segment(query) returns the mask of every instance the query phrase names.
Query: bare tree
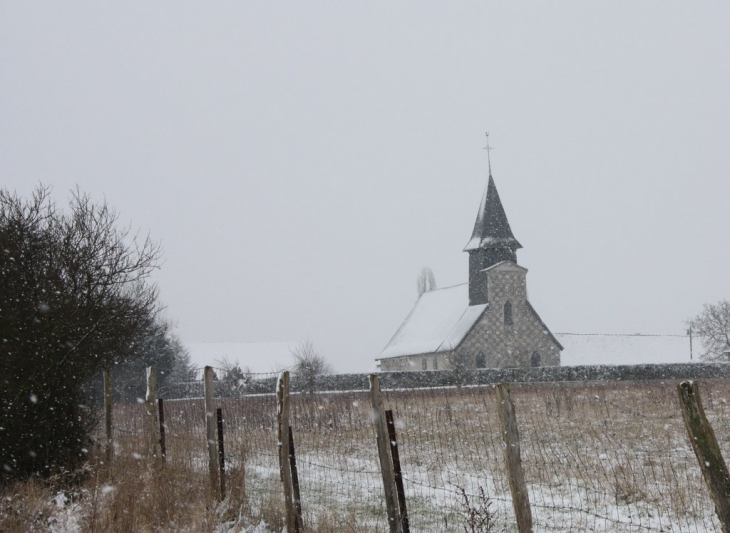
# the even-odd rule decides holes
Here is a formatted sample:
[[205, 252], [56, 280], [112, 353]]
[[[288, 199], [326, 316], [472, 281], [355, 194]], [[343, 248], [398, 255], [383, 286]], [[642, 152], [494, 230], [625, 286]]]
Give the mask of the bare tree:
[[721, 360], [725, 361], [729, 358], [730, 352], [730, 301], [726, 300], [722, 300], [716, 304], [704, 304], [702, 313], [689, 321], [689, 325], [694, 333], [703, 340], [705, 351], [701, 356], [702, 359], [713, 361]]
[[238, 362], [232, 361], [226, 357], [215, 361], [222, 372], [222, 376], [219, 379], [223, 385], [221, 395], [225, 397], [238, 396], [243, 395], [247, 386], [251, 381], [251, 372], [249, 367], [241, 368]]
[[418, 296], [421, 296], [425, 293], [437, 289], [435, 277], [432, 270], [427, 267], [423, 267], [416, 281], [417, 287]]
[[317, 376], [332, 374], [332, 368], [323, 356], [318, 353], [311, 341], [304, 341], [290, 351], [295, 361], [294, 373], [303, 380], [305, 388], [308, 392], [313, 393], [315, 389]]

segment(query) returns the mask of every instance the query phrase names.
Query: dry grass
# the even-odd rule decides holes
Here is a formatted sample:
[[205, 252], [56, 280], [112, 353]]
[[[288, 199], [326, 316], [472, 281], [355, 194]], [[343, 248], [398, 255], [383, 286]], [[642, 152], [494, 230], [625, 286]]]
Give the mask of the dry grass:
[[[511, 387], [520, 429], [522, 457], [537, 531], [692, 531], [717, 530], [713, 507], [683, 427], [676, 397], [676, 383], [604, 383], [515, 384]], [[86, 480], [31, 482], [4, 489], [0, 503], [0, 532], [46, 531], [61, 511], [74, 510], [79, 531], [145, 532], [150, 531], [245, 531], [245, 525], [267, 524], [270, 531], [280, 531], [283, 524], [283, 500], [279, 479], [275, 425], [276, 408], [273, 396], [251, 396], [243, 399], [218, 399], [225, 416], [228, 498], [221, 506], [211, 495], [208, 483], [204, 408], [201, 400], [166, 401], [167, 459], [165, 466], [146, 456], [144, 408], [136, 403], [115, 408], [116, 448], [114, 465], [91, 464]], [[482, 486], [492, 506], [494, 531], [513, 531], [514, 527], [493, 387], [486, 386], [386, 392], [386, 407], [394, 410], [412, 531], [463, 531], [465, 523], [459, 499], [477, 496]], [[367, 393], [349, 392], [336, 394], [292, 395], [292, 418], [306, 532], [387, 532], [375, 438]], [[706, 411], [724, 452], [730, 453], [729, 382], [708, 380], [700, 384]], [[61, 491], [65, 494], [65, 506], [53, 501]]]
[[0, 500], [0, 530], [4, 533], [17, 533], [47, 531], [49, 520], [54, 512], [52, 498], [54, 494], [46, 484], [34, 479], [25, 483], [14, 485], [5, 489], [2, 493]]

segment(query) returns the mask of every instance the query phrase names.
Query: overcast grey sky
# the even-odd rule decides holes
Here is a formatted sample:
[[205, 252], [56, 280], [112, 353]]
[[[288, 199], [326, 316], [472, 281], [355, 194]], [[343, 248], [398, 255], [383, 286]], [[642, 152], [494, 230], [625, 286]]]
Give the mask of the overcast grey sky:
[[467, 281], [467, 243], [486, 181], [485, 130], [491, 132], [493, 174], [516, 238], [524, 245], [517, 258], [528, 270], [529, 298], [550, 328], [557, 332], [683, 333], [685, 319], [700, 312], [702, 304], [730, 297], [730, 2], [590, 2], [116, 2], [0, 2], [0, 170], [2, 185], [26, 195], [41, 181], [63, 202], [74, 185], [119, 209], [122, 221], [151, 233], [164, 246], [165, 264], [155, 278], [180, 336], [187, 341], [284, 341], [310, 338], [340, 371], [366, 371], [416, 300], [415, 280], [422, 266], [432, 267], [440, 287]]

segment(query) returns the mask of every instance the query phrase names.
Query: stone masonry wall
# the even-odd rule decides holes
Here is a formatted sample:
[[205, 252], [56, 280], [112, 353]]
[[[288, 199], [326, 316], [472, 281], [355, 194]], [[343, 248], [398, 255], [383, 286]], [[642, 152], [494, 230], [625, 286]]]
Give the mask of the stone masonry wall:
[[[531, 355], [536, 351], [540, 356], [540, 366], [554, 366], [560, 364], [560, 349], [527, 301], [526, 296], [526, 270], [511, 264], [503, 264], [488, 272], [488, 284], [489, 306], [458, 349], [474, 357], [481, 351], [486, 355], [486, 368], [531, 367]], [[504, 306], [507, 301], [511, 302], [513, 321], [512, 325], [505, 324]]]
[[[730, 363], [690, 363], [686, 364], [667, 364], [611, 366], [607, 365], [563, 367], [558, 366], [535, 368], [500, 368], [475, 370], [459, 379], [461, 385], [487, 385], [501, 383], [577, 382], [590, 381], [634, 381], [702, 379], [730, 379]], [[456, 386], [457, 382], [453, 372], [447, 371], [421, 371], [417, 372], [378, 372], [382, 389], [400, 389]], [[356, 390], [369, 390], [368, 374], [339, 374], [317, 377], [316, 390], [322, 392]], [[235, 394], [216, 387], [216, 396], [244, 396], [250, 394], [274, 394], [276, 389], [276, 378], [253, 380]], [[158, 393], [165, 399], [203, 397], [202, 382], [198, 382], [165, 388]], [[305, 390], [304, 384], [294, 375], [291, 382], [293, 393]]]
[[[450, 359], [452, 352], [431, 353], [388, 358], [380, 360], [380, 371], [411, 371], [434, 370], [446, 370], [451, 368], [450, 363]], [[423, 362], [425, 358], [426, 362], [426, 367], [424, 370]]]

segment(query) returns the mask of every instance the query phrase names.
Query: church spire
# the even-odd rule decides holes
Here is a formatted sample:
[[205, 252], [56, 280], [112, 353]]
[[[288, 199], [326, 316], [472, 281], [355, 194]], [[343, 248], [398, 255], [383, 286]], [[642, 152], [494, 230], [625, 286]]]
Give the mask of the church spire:
[[[488, 302], [486, 269], [502, 261], [510, 261], [517, 264], [516, 251], [522, 247], [513, 234], [503, 207], [492, 176], [490, 160], [488, 183], [481, 201], [471, 238], [464, 249], [469, 255], [469, 297], [470, 305], [482, 304]], [[491, 148], [488, 143], [486, 149], [488, 153]]]
[[479, 249], [508, 248], [513, 252], [522, 247], [513, 234], [496, 188], [493, 177], [490, 172], [487, 186], [481, 201], [471, 239], [463, 250], [468, 252]]

